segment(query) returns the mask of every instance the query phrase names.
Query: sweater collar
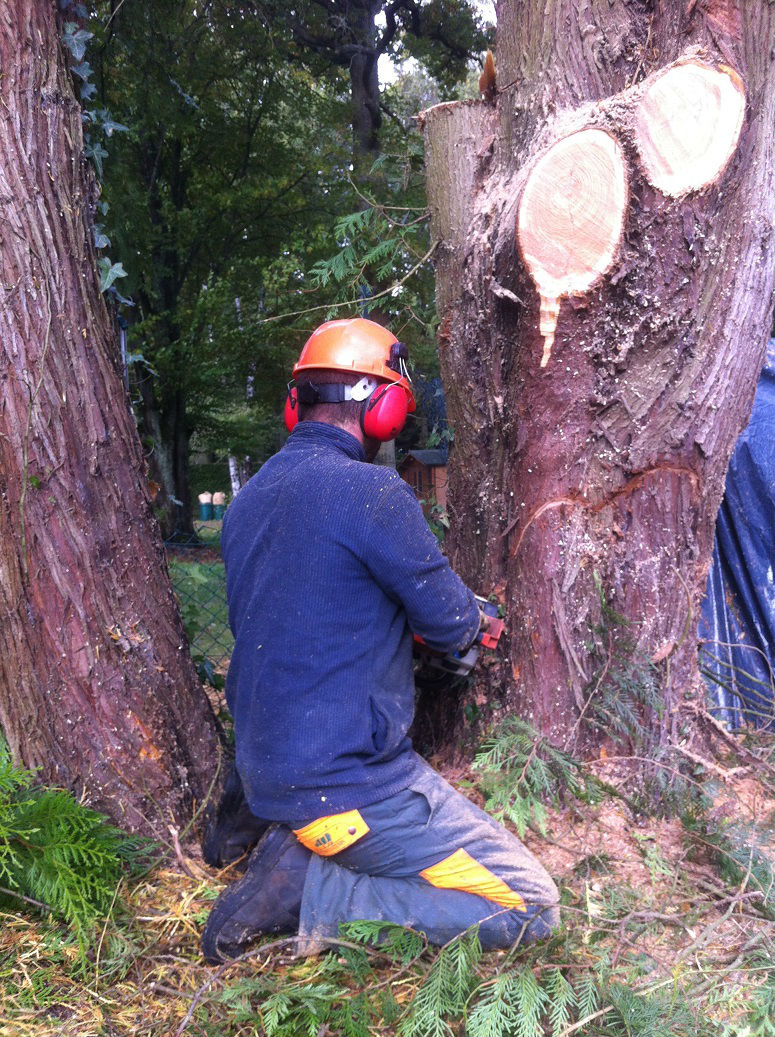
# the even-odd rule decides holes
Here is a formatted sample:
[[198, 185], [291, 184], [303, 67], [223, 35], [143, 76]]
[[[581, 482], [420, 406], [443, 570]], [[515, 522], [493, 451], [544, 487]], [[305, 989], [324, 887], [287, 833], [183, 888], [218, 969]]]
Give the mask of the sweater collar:
[[366, 456], [362, 444], [350, 433], [338, 427], [321, 422], [305, 421], [296, 425], [287, 443], [292, 446], [319, 446], [333, 448], [358, 461], [366, 461]]

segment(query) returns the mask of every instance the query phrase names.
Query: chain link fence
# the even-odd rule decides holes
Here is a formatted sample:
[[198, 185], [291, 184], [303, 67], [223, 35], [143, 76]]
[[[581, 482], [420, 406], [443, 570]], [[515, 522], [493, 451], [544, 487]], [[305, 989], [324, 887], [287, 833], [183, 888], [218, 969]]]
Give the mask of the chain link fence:
[[225, 570], [220, 548], [221, 520], [194, 522], [195, 535], [182, 543], [178, 536], [166, 545], [170, 573], [193, 656], [201, 677], [217, 687], [222, 683], [233, 648], [233, 640], [228, 624], [226, 597]]

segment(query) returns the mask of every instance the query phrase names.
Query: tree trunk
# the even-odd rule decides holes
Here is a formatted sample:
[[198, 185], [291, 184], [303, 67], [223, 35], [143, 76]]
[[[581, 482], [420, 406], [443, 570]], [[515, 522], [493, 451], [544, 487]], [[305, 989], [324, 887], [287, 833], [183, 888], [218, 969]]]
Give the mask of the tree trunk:
[[350, 76], [353, 141], [353, 157], [356, 176], [359, 180], [368, 180], [370, 168], [380, 151], [379, 132], [381, 125], [380, 94], [376, 40], [375, 18], [379, 5], [374, 3], [350, 13], [350, 27], [361, 48], [350, 60], [349, 69]]
[[[728, 459], [750, 410], [773, 316], [773, 137], [775, 133], [775, 7], [764, 0], [719, 0], [654, 5], [605, 0], [579, 5], [567, 0], [502, 0], [498, 5], [497, 100], [436, 106], [424, 118], [433, 237], [441, 242], [436, 254], [441, 363], [455, 445], [450, 461], [450, 554], [470, 586], [499, 594], [507, 605], [509, 636], [504, 661], [482, 678], [492, 696], [562, 742], [572, 744], [594, 710], [586, 700], [650, 659], [666, 702], [659, 736], [666, 741], [677, 734], [680, 702], [698, 688], [695, 633]], [[588, 165], [584, 146], [568, 164], [552, 146], [592, 127], [611, 140]], [[583, 220], [592, 237], [604, 222], [615, 246], [585, 266], [574, 230]], [[627, 187], [598, 171], [612, 153], [620, 154]], [[683, 104], [684, 75], [698, 84], [699, 107]], [[601, 625], [618, 623], [604, 601], [630, 624], [601, 635]], [[559, 266], [549, 276], [541, 265], [559, 257]]]
[[0, 489], [0, 724], [16, 759], [37, 771], [41, 780], [69, 787], [128, 829], [165, 834], [168, 822], [183, 822], [206, 793], [218, 752], [217, 726], [189, 656], [143, 474], [141, 449], [120, 374], [115, 330], [99, 291], [92, 240], [92, 221], [97, 192], [83, 156], [81, 117], [59, 44], [53, 1], [7, 0], [0, 18], [0, 200], [3, 206], [0, 233], [3, 291], [0, 303]]

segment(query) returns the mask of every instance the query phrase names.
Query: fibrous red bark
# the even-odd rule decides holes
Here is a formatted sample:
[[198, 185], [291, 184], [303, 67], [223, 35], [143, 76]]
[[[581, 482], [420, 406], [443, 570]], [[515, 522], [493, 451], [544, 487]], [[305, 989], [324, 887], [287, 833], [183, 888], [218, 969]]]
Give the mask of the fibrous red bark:
[[[450, 554], [469, 585], [501, 593], [509, 619], [508, 658], [482, 681], [494, 698], [565, 741], [572, 734], [604, 660], [589, 654], [601, 618], [600, 595], [628, 621], [634, 652], [658, 665], [664, 694], [663, 738], [677, 735], [683, 694], [697, 684], [694, 635], [728, 458], [748, 415], [771, 326], [775, 262], [773, 136], [775, 132], [775, 9], [767, 1], [647, 5], [601, 0], [580, 6], [567, 0], [501, 0], [498, 6], [498, 107], [481, 102], [434, 107], [424, 117], [433, 236], [439, 240], [437, 272], [441, 366], [456, 445], [450, 462]], [[562, 304], [550, 362], [542, 369], [541, 305], [529, 265], [535, 268], [533, 243], [521, 254], [515, 228], [526, 185], [557, 143], [593, 129], [609, 135], [621, 147], [628, 171], [629, 197], [615, 253], [599, 265], [597, 280]], [[684, 110], [672, 103], [677, 93], [703, 99]]]
[[116, 332], [99, 291], [91, 224], [97, 195], [84, 158], [81, 119], [59, 43], [54, 4], [37, 0], [7, 0], [0, 13], [0, 349], [0, 725], [16, 759], [37, 770], [41, 780], [72, 788], [129, 829], [165, 833], [169, 821], [182, 822], [205, 793], [219, 753], [214, 718], [192, 665], [166, 569], [161, 541], [144, 481], [140, 444], [118, 368]]

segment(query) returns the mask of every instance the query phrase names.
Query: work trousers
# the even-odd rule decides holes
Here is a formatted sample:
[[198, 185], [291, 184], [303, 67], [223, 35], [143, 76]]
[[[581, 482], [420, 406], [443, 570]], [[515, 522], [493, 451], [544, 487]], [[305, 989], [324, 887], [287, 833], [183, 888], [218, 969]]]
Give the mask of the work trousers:
[[302, 953], [315, 953], [337, 937], [339, 923], [361, 919], [398, 923], [424, 932], [431, 944], [441, 945], [475, 925], [483, 947], [507, 947], [546, 936], [558, 923], [558, 891], [548, 873], [516, 837], [450, 786], [438, 773], [417, 755], [415, 777], [405, 790], [356, 812], [369, 831], [344, 849], [325, 857], [313, 852], [306, 876], [302, 900], [299, 933]]

